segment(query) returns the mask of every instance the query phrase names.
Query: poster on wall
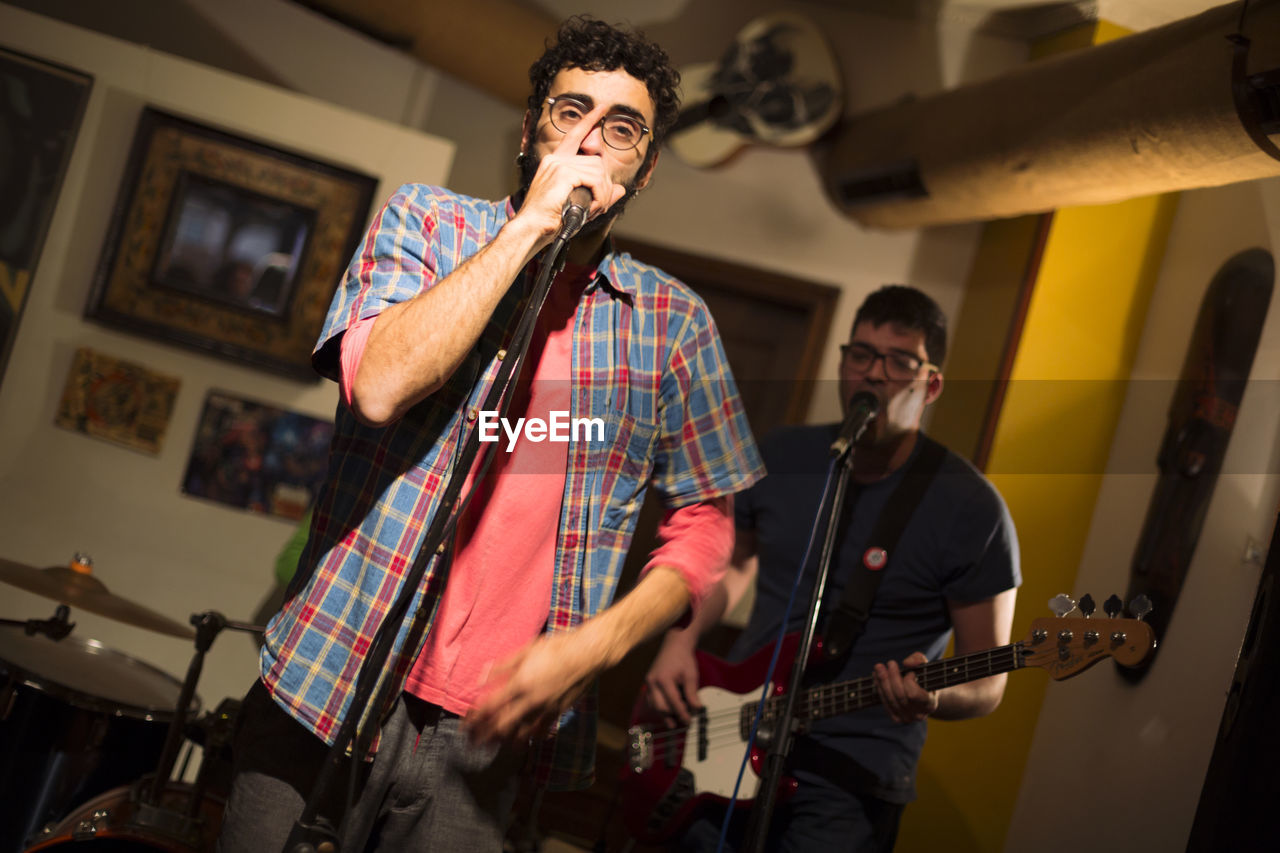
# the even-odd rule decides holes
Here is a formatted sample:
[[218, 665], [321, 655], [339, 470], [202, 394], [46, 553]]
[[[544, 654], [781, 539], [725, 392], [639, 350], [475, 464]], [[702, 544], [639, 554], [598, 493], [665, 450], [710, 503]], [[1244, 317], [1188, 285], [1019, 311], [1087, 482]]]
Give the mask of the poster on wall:
[[82, 347], [76, 351], [55, 419], [58, 426], [154, 455], [158, 454], [171, 417], [180, 383], [178, 378], [156, 373], [143, 366], [125, 361]]
[[260, 513], [299, 520], [311, 504], [324, 478], [333, 426], [332, 422], [236, 397], [221, 391], [211, 391], [206, 399], [182, 486], [183, 493]]
[[90, 76], [0, 47], [0, 381], [3, 376], [43, 243], [92, 85]]

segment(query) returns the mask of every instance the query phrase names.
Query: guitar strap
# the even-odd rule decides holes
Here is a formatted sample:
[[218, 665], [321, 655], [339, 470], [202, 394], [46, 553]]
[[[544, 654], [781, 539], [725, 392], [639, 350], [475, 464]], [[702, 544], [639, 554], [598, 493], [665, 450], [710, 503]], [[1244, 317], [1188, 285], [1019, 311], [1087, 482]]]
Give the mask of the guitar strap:
[[922, 445], [880, 513], [858, 566], [854, 568], [847, 581], [840, 600], [830, 615], [824, 634], [825, 656], [829, 662], [843, 662], [865, 628], [873, 600], [884, 572], [888, 566], [897, 543], [945, 458], [946, 448], [919, 432], [918, 439]]

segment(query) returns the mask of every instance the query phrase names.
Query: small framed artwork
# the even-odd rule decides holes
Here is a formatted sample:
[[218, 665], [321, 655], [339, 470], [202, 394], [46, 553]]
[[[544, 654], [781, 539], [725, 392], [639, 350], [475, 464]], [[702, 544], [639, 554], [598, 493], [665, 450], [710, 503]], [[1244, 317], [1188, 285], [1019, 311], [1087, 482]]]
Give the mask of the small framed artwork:
[[55, 419], [57, 426], [154, 455], [160, 452], [163, 439], [171, 418], [180, 382], [178, 378], [154, 372], [143, 366], [81, 347], [76, 351]]
[[332, 422], [236, 397], [223, 392], [211, 391], [206, 399], [181, 489], [185, 494], [257, 512], [298, 520], [308, 510], [325, 476], [329, 447], [333, 432]]
[[316, 381], [309, 359], [334, 290], [362, 234], [377, 182], [375, 178], [240, 137], [150, 108], [143, 111], [86, 313], [100, 322], [207, 351], [298, 379]]
[[91, 76], [32, 57], [0, 48], [0, 371], [2, 375], [29, 292], [92, 85]]

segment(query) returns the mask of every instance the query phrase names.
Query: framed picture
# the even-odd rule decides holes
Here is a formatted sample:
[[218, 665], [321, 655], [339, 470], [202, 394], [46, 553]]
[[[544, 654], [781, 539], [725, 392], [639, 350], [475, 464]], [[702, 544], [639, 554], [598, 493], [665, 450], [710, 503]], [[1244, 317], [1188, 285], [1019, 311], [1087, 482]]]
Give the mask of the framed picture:
[[92, 78], [82, 73], [15, 52], [0, 48], [0, 377], [4, 371], [70, 157], [92, 85]]
[[146, 367], [81, 347], [76, 351], [54, 422], [58, 426], [154, 455], [159, 454], [165, 433], [171, 418], [180, 384], [180, 378], [154, 372]]
[[316, 381], [309, 359], [333, 293], [363, 231], [377, 181], [373, 177], [304, 157], [149, 108], [143, 111], [86, 314], [100, 322], [190, 346], [299, 379]]
[[206, 399], [182, 487], [183, 493], [260, 513], [277, 515], [291, 519], [300, 519], [313, 501], [324, 478], [333, 430], [332, 423], [303, 414], [238, 398], [223, 392], [211, 391]]

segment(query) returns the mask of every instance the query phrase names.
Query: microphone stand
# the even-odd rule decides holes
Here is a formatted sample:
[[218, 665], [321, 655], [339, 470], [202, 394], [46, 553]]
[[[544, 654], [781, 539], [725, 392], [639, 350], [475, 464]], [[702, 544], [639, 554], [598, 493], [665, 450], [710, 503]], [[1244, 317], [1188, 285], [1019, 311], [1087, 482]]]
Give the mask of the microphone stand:
[[[479, 425], [471, 428], [430, 527], [392, 605], [376, 631], [357, 674], [356, 687], [344, 717], [302, 811], [283, 847], [283, 853], [337, 853], [341, 849], [337, 829], [318, 811], [349, 748], [352, 762], [361, 760], [358, 747], [365, 739], [358, 727], [369, 706], [377, 674], [382, 672], [392, 652], [396, 636], [433, 556], [444, 551], [470, 495], [455, 509], [456, 501], [479, 448]], [[545, 254], [546, 261], [519, 318], [510, 346], [483, 406], [487, 411], [498, 407], [500, 419], [506, 412], [512, 396], [505, 391], [515, 384], [532, 336], [533, 328], [551, 284], [564, 265], [564, 249], [583, 224], [584, 215], [566, 216], [561, 230]], [[475, 483], [481, 482], [493, 455], [485, 453]], [[374, 707], [380, 707], [390, 685], [388, 678]], [[438, 570], [448, 573], [447, 561]]]
[[757, 795], [746, 827], [744, 853], [759, 853], [764, 849], [786, 759], [791, 752], [796, 731], [794, 719], [816, 632], [821, 604], [833, 559], [838, 530], [836, 522], [842, 515], [852, 471], [854, 444], [869, 425], [868, 420], [848, 444], [837, 450], [833, 464], [837, 466], [835, 485], [824, 505], [819, 508], [817, 523], [826, 525], [813, 588], [808, 604], [806, 619], [781, 711], [772, 722], [772, 736], [757, 787]]

